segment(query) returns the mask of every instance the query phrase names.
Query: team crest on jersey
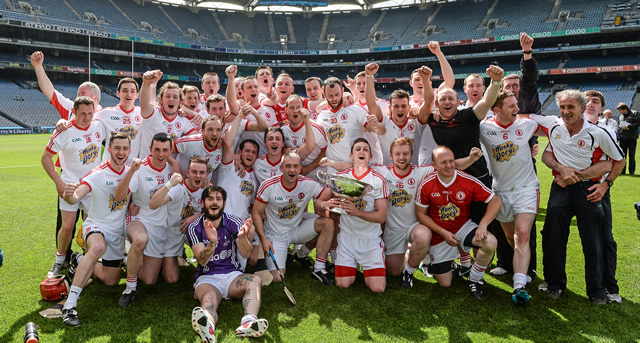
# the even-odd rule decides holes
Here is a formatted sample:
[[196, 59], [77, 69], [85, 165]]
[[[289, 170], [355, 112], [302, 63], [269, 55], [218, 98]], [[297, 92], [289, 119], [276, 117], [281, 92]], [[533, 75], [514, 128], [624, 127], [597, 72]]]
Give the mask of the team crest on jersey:
[[243, 180], [240, 185], [240, 189], [241, 193], [248, 197], [249, 197], [254, 193], [255, 189], [254, 183]]
[[460, 214], [460, 210], [455, 204], [451, 203], [450, 203], [445, 206], [441, 207], [438, 209], [439, 213], [439, 216], [442, 221], [452, 221], [456, 219]]
[[327, 137], [330, 143], [335, 144], [339, 143], [341, 139], [345, 136], [345, 131], [340, 125], [336, 125], [328, 130], [327, 133]]
[[124, 209], [128, 202], [128, 197], [125, 197], [123, 200], [119, 201], [115, 201], [114, 195], [112, 194], [111, 193], [109, 200], [109, 207], [111, 211], [112, 212], [113, 212]]
[[292, 218], [299, 213], [299, 208], [296, 203], [292, 203], [283, 208], [279, 209], [278, 213], [278, 217], [281, 219], [290, 219]]
[[523, 135], [523, 131], [520, 129], [516, 129], [515, 133], [516, 133], [517, 136], [521, 136]]
[[135, 130], [135, 128], [131, 126], [127, 126], [118, 131], [126, 134], [129, 136], [131, 140], [135, 139], [135, 138], [137, 134], [137, 130]]
[[355, 207], [359, 210], [363, 211], [365, 209], [367, 202], [362, 199], [359, 199], [354, 202], [353, 202]]
[[464, 200], [466, 196], [466, 194], [462, 191], [458, 191], [460, 192], [457, 192], [455, 196], [456, 196], [456, 200], [457, 199], [460, 201]]
[[511, 141], [509, 141], [502, 144], [492, 147], [493, 155], [497, 162], [502, 162], [508, 161], [518, 152], [518, 146]]
[[585, 146], [585, 141], [583, 140], [579, 140], [578, 143], [578, 147], [582, 148], [583, 147]]
[[415, 185], [415, 179], [413, 178], [409, 178], [408, 180], [408, 184], [411, 186]]
[[412, 132], [415, 131], [415, 125], [413, 124], [409, 124], [408, 129], [408, 130]]
[[411, 202], [412, 197], [409, 193], [404, 190], [396, 190], [398, 191], [393, 191], [389, 196], [389, 201], [393, 207], [403, 207]]
[[195, 214], [195, 209], [189, 204], [187, 204], [187, 205], [183, 207], [181, 214], [181, 218], [184, 219]]
[[79, 155], [81, 162], [82, 160], [83, 165], [87, 165], [92, 163], [95, 162], [95, 161], [98, 156], [98, 149], [96, 145], [92, 144], [86, 148], [79, 151]]

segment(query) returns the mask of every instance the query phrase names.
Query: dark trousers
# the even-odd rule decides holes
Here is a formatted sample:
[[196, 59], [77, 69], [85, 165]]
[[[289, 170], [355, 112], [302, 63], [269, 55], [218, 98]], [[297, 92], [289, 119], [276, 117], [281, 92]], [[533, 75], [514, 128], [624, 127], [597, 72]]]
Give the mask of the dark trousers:
[[[513, 273], [513, 262], [514, 248], [510, 246], [505, 234], [501, 226], [500, 226], [493, 232], [492, 232], [497, 239], [498, 244], [496, 249], [497, 265], [498, 266], [506, 270], [510, 273]], [[537, 251], [536, 253], [537, 245], [537, 228], [534, 220], [530, 232], [529, 243], [531, 255], [527, 274], [533, 278], [536, 276], [537, 264]]]
[[610, 192], [608, 189], [601, 201], [604, 213], [603, 243], [604, 263], [604, 285], [608, 293], [613, 294], [619, 294], [619, 289], [617, 279], [615, 278], [617, 263], [617, 244], [613, 237], [612, 228], [612, 216], [610, 196]]
[[628, 165], [629, 174], [635, 174], [636, 164], [635, 158], [637, 142], [637, 139], [632, 139], [630, 140], [620, 140], [620, 146], [625, 154], [627, 164], [622, 172], [624, 174]]
[[[56, 222], [56, 230], [55, 235], [56, 249], [58, 249], [58, 245], [57, 238], [58, 234], [61, 229], [62, 224], [62, 220], [61, 211], [59, 207], [60, 198], [58, 197], [57, 215]], [[69, 261], [73, 252], [71, 248], [72, 244], [68, 244], [70, 245], [67, 248], [66, 260]], [[76, 218], [75, 220], [76, 226], [80, 216], [81, 212], [79, 209], [76, 214]], [[72, 241], [73, 243], [73, 238], [75, 238], [76, 232], [76, 227], [74, 226], [72, 234]]]
[[604, 288], [603, 219], [603, 208], [601, 202], [592, 203], [587, 200], [587, 195], [592, 192], [587, 189], [596, 183], [588, 180], [563, 188], [553, 182], [550, 192], [545, 223], [542, 232], [543, 265], [545, 281], [547, 281], [549, 290], [565, 290], [567, 282], [566, 271], [566, 253], [571, 220], [575, 215], [581, 240], [585, 262], [585, 279], [587, 290], [587, 295], [591, 298], [602, 298], [607, 295]]

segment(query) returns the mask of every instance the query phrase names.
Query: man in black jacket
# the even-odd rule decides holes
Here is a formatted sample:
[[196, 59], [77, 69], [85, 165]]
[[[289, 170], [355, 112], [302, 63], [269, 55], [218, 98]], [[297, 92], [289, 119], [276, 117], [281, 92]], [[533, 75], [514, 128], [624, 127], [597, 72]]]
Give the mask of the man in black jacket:
[[[618, 135], [620, 147], [622, 148], [626, 156], [630, 175], [635, 175], [635, 169], [636, 165], [635, 158], [635, 153], [637, 144], [637, 140], [639, 136], [638, 128], [640, 127], [640, 117], [637, 112], [632, 111], [624, 102], [617, 105], [617, 110], [622, 114], [620, 120]], [[625, 167], [621, 173], [625, 175], [626, 169], [626, 164]]]

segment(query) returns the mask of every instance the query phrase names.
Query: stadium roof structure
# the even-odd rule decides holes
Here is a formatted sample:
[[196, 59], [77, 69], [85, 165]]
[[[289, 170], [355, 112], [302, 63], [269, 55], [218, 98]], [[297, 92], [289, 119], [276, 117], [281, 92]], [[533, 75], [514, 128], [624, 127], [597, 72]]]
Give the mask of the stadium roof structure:
[[225, 0], [221, 1], [201, 0], [152, 0], [153, 2], [162, 3], [180, 6], [194, 7], [211, 10], [258, 12], [265, 12], [282, 13], [287, 14], [297, 12], [309, 12], [313, 13], [358, 11], [388, 8], [396, 8], [433, 3], [455, 2], [457, 0]]

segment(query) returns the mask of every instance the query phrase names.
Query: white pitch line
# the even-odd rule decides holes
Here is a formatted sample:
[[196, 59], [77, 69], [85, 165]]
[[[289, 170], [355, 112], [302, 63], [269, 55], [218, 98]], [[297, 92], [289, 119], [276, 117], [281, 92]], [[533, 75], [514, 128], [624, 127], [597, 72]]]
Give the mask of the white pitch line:
[[0, 169], [16, 168], [31, 167], [41, 166], [41, 164], [36, 164], [38, 165], [29, 165], [13, 166], [8, 166], [0, 167]]

